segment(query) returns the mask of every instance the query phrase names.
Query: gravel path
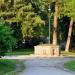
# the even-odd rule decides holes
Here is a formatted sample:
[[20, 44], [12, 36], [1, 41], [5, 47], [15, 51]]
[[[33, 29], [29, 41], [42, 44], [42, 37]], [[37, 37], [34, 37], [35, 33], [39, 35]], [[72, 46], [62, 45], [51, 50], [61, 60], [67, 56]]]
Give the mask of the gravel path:
[[66, 71], [62, 68], [59, 66], [62, 65], [64, 62], [72, 60], [75, 58], [70, 58], [58, 57], [54, 58], [52, 57], [50, 58], [35, 58], [29, 59], [25, 59], [24, 64], [26, 65], [26, 69], [18, 75], [75, 75], [74, 73], [70, 73], [69, 71]]

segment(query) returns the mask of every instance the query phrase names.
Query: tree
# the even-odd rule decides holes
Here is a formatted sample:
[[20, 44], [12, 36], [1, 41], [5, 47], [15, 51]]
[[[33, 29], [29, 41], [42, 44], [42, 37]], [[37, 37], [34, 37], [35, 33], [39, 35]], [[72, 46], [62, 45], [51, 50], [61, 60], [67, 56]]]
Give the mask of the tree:
[[67, 41], [65, 49], [65, 51], [67, 51], [68, 53], [69, 49], [70, 43], [72, 31], [73, 24], [75, 17], [75, 12], [74, 14], [75, 10], [74, 7], [75, 9], [75, 0], [70, 0], [72, 1], [68, 0], [67, 2], [65, 1], [64, 5], [63, 9], [64, 7], [64, 15], [68, 16], [69, 18], [70, 16], [70, 21], [68, 34]]
[[70, 22], [68, 34], [66, 45], [65, 51], [68, 52], [69, 50], [70, 43], [72, 31], [73, 23], [73, 19], [72, 17]]
[[17, 30], [18, 34], [15, 33], [16, 38], [18, 38], [18, 41], [24, 42], [22, 41], [25, 40], [28, 38], [39, 37], [45, 33], [43, 32], [45, 27], [45, 23], [43, 19], [42, 21], [42, 19], [35, 10], [35, 9], [32, 3], [31, 2], [27, 2], [23, 0], [14, 0], [14, 1], [13, 5], [14, 3], [13, 7], [10, 7], [10, 6], [12, 2], [12, 0], [11, 1], [10, 3], [9, 0], [8, 1], [8, 5], [5, 7], [8, 8], [1, 13], [0, 14], [11, 27], [13, 27], [13, 28], [15, 31], [16, 32]]
[[[23, 14], [22, 15], [23, 17], [22, 18], [23, 22], [21, 23], [22, 27], [21, 28], [24, 40], [26, 38], [39, 37], [40, 37], [40, 36], [42, 32], [43, 26], [44, 28], [45, 23], [41, 18], [40, 16], [36, 14], [33, 10], [32, 4], [31, 3], [27, 3], [29, 4], [25, 6], [21, 9], [19, 10], [21, 10]], [[24, 10], [24, 11], [23, 12], [23, 10]], [[38, 32], [37, 33], [37, 31], [38, 31]]]
[[58, 0], [55, 0], [55, 10], [54, 15], [54, 19], [53, 32], [53, 45], [56, 46], [57, 44], [57, 31], [58, 19]]
[[14, 2], [14, 0], [11, 0], [11, 5], [13, 8]]
[[3, 19], [0, 19], [0, 56], [2, 56], [9, 50], [15, 47], [16, 45], [16, 40], [13, 36], [13, 32], [11, 28], [5, 25], [5, 23]]

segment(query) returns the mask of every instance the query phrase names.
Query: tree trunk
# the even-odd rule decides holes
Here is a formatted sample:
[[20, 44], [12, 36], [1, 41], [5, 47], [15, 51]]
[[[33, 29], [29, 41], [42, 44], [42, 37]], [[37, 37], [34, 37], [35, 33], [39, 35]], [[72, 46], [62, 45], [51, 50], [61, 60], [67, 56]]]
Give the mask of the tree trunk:
[[56, 46], [57, 44], [57, 30], [58, 18], [58, 0], [55, 0], [55, 9], [54, 16], [54, 20], [53, 33], [53, 45]]
[[65, 49], [66, 52], [69, 52], [70, 41], [71, 39], [72, 30], [73, 22], [73, 18], [71, 18], [70, 25], [69, 26], [69, 30], [68, 34], [67, 41]]

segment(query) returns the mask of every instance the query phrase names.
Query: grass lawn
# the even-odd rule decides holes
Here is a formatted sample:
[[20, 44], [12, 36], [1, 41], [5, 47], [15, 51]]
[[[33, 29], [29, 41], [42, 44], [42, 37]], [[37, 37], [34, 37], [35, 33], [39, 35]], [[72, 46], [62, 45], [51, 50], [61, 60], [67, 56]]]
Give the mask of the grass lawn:
[[[9, 56], [14, 55], [29, 55], [34, 53], [34, 49], [32, 48], [28, 48], [30, 49], [22, 49], [14, 50], [11, 52], [6, 53], [6, 56], [8, 56], [11, 55]], [[61, 50], [61, 54], [65, 56], [70, 55], [75, 55], [75, 52], [66, 52]]]
[[[16, 60], [12, 60], [4, 59], [0, 59], [0, 75], [2, 75], [6, 73], [10, 72], [16, 69], [16, 64], [20, 64], [21, 63]], [[9, 75], [13, 75], [11, 74], [6, 74]]]
[[75, 60], [71, 61], [70, 61], [64, 64], [64, 67], [72, 71], [75, 71]]
[[70, 55], [74, 55], [75, 57], [75, 52], [69, 52], [61, 51], [61, 54], [65, 56]]
[[11, 52], [6, 53], [6, 57], [8, 55], [28, 55], [33, 54], [34, 50], [32, 49], [17, 49], [19, 50], [15, 50]]

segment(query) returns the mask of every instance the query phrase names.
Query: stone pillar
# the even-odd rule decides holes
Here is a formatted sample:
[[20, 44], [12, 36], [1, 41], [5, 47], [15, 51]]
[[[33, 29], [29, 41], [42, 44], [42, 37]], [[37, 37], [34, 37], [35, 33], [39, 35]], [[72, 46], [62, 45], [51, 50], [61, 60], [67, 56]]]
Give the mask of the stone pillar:
[[54, 56], [60, 56], [60, 53], [59, 46], [53, 46], [52, 48], [54, 52]]

